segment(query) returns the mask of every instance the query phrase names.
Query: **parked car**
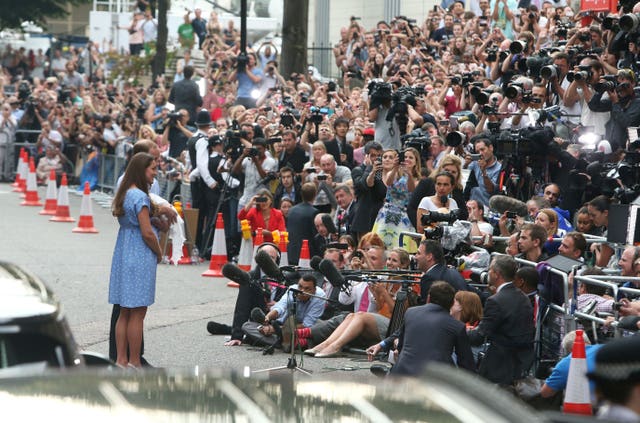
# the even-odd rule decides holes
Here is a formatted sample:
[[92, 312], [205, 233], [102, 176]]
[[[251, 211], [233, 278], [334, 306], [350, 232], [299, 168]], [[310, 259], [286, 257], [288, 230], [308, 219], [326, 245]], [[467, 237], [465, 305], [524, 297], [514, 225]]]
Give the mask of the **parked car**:
[[6, 262], [0, 262], [0, 370], [11, 367], [52, 368], [60, 368], [81, 367], [88, 363], [95, 364], [106, 364], [110, 361], [98, 354], [86, 353], [92, 359], [85, 361], [74, 338], [58, 301], [43, 281], [16, 265]]

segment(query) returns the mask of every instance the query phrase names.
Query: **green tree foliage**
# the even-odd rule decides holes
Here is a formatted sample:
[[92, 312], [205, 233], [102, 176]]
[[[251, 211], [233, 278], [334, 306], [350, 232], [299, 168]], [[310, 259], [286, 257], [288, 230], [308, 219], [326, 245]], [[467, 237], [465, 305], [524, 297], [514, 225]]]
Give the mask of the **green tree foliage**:
[[90, 2], [92, 0], [4, 0], [0, 2], [2, 5], [0, 12], [0, 29], [17, 28], [21, 27], [22, 22], [30, 21], [40, 26], [46, 27], [46, 22], [47, 18], [59, 18], [68, 15], [67, 9], [68, 5], [76, 6], [77, 5]]

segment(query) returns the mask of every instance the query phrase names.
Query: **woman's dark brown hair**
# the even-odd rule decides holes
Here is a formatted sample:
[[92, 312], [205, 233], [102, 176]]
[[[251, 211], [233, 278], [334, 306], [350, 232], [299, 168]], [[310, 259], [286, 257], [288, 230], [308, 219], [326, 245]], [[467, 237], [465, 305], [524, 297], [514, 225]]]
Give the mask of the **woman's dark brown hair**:
[[123, 205], [126, 194], [133, 184], [134, 185], [148, 195], [149, 191], [149, 184], [146, 178], [146, 170], [151, 164], [155, 162], [155, 158], [150, 154], [141, 152], [134, 155], [127, 166], [125, 173], [112, 203], [112, 214], [117, 217], [125, 215]]

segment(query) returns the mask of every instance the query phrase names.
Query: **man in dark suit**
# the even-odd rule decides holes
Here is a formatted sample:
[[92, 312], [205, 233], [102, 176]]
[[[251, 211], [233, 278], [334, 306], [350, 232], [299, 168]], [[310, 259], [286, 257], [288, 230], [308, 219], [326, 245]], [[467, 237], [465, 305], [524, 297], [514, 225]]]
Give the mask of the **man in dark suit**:
[[479, 374], [492, 382], [505, 386], [512, 385], [515, 380], [522, 378], [531, 367], [534, 357], [533, 343], [535, 330], [531, 303], [525, 294], [520, 291], [512, 282], [515, 276], [517, 265], [513, 257], [500, 255], [493, 259], [489, 268], [489, 284], [496, 289], [496, 293], [486, 300], [482, 319], [477, 328], [468, 332], [471, 345], [478, 346], [487, 341], [489, 346], [479, 368]]
[[305, 239], [309, 241], [310, 256], [319, 255], [313, 241], [316, 231], [314, 224], [314, 219], [318, 211], [313, 205], [313, 202], [317, 193], [316, 187], [314, 183], [305, 183], [301, 189], [302, 203], [293, 206], [289, 211], [287, 219], [287, 230], [289, 234], [289, 243], [287, 248], [289, 265], [298, 265], [302, 241]]
[[382, 147], [378, 142], [372, 141], [365, 145], [365, 156], [363, 164], [354, 168], [351, 173], [351, 175], [358, 205], [352, 223], [352, 231], [360, 237], [366, 233], [370, 232], [372, 228], [379, 210], [382, 206], [384, 202], [386, 194], [386, 187], [381, 178], [376, 177], [376, 172], [382, 169], [382, 164], [376, 160], [382, 156]]
[[436, 281], [444, 281], [451, 285], [455, 291], [461, 290], [465, 291], [470, 290], [464, 279], [459, 272], [452, 268], [448, 268], [444, 262], [444, 252], [442, 247], [438, 241], [432, 240], [423, 240], [420, 244], [418, 251], [415, 256], [418, 269], [426, 273], [421, 277], [421, 299], [425, 303], [431, 285]]
[[334, 224], [338, 230], [338, 235], [353, 235], [352, 226], [353, 220], [357, 206], [352, 193], [351, 187], [345, 184], [340, 184], [335, 188], [334, 193], [338, 206], [335, 213]]
[[353, 152], [353, 147], [346, 142], [346, 135], [349, 129], [349, 120], [341, 116], [334, 121], [334, 130], [335, 134], [334, 138], [324, 142], [328, 154], [333, 155], [336, 163], [339, 165], [345, 166], [350, 169], [354, 169]]
[[190, 79], [194, 73], [194, 68], [191, 66], [185, 66], [183, 71], [184, 79], [173, 84], [168, 101], [175, 105], [175, 110], [186, 109], [189, 113], [189, 119], [188, 124], [193, 126], [197, 115], [197, 110], [202, 106], [203, 102], [197, 84]]
[[475, 364], [466, 331], [465, 324], [451, 316], [449, 311], [454, 301], [455, 291], [452, 286], [445, 282], [440, 281], [433, 284], [430, 289], [426, 305], [408, 308], [404, 317], [404, 324], [401, 328], [398, 346], [400, 352], [398, 360], [391, 370], [391, 374], [402, 375], [418, 376], [426, 364], [431, 361], [454, 364], [451, 353], [455, 352], [458, 367], [475, 372]]
[[305, 152], [301, 146], [296, 142], [296, 132], [292, 130], [285, 130], [282, 135], [282, 145], [283, 149], [279, 156], [279, 160], [278, 169], [280, 170], [285, 167], [292, 168], [296, 174], [300, 174], [302, 172], [304, 165], [307, 160]]

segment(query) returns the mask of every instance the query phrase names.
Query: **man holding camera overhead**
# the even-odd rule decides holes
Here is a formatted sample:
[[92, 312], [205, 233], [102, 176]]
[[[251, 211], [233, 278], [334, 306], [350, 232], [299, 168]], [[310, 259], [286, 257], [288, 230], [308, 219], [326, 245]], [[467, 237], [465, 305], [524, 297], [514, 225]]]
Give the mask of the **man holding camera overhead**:
[[[628, 137], [627, 128], [640, 126], [640, 99], [635, 95], [634, 88], [636, 83], [634, 71], [628, 69], [620, 69], [615, 77], [611, 75], [602, 76], [599, 82], [594, 88], [596, 92], [592, 97], [588, 104], [589, 108], [595, 112], [611, 112], [611, 117], [605, 126], [606, 132], [606, 139], [608, 139], [611, 145], [612, 151], [625, 147]], [[605, 92], [609, 94], [609, 99], [602, 99]]]

